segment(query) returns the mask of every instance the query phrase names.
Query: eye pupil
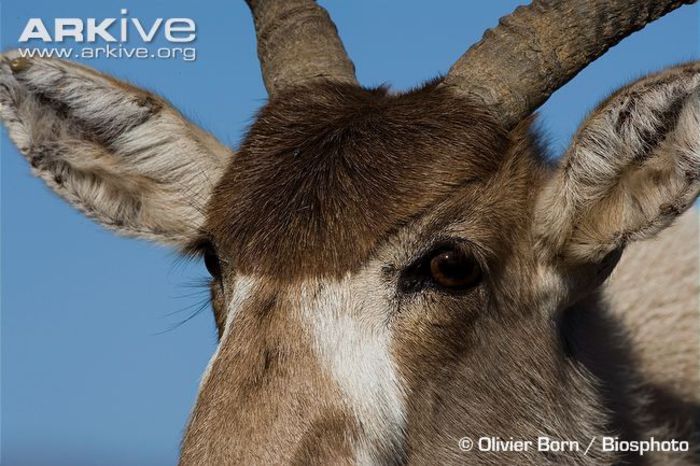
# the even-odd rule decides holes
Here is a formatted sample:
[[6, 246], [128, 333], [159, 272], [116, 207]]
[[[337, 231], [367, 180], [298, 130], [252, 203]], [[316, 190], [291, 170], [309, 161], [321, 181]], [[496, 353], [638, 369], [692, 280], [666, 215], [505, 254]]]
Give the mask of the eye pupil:
[[204, 253], [204, 260], [205, 266], [208, 271], [213, 278], [219, 278], [221, 275], [221, 267], [220, 262], [218, 256], [212, 247], [208, 247]]
[[430, 270], [432, 278], [437, 285], [447, 288], [465, 288], [476, 285], [481, 277], [481, 272], [475, 260], [464, 252], [458, 249], [439, 252], [430, 260]]

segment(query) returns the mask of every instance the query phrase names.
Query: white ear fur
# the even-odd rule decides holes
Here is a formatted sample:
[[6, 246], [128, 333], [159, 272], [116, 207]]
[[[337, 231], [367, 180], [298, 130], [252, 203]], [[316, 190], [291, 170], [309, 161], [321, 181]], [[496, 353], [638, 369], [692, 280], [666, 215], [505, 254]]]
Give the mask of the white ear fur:
[[203, 221], [203, 209], [231, 154], [210, 135], [192, 125], [162, 98], [79, 65], [53, 59], [21, 58], [15, 51], [0, 55], [0, 117], [7, 128], [10, 137], [30, 163], [34, 174], [42, 178], [54, 191], [88, 216], [105, 226], [120, 233], [180, 246], [196, 234]]
[[581, 126], [555, 174], [540, 194], [536, 210], [535, 232], [540, 249], [546, 254], [577, 262], [597, 262], [611, 252], [624, 246], [627, 242], [652, 236], [667, 226], [693, 203], [700, 190], [700, 62], [674, 68], [638, 81], [623, 89], [601, 104]]

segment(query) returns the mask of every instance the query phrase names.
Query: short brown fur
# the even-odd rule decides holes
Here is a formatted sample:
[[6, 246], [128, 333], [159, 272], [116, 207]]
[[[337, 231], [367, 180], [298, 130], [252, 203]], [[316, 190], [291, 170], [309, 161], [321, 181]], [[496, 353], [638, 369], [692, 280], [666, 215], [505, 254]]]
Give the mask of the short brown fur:
[[507, 141], [505, 135], [483, 110], [464, 102], [456, 104], [453, 95], [432, 83], [406, 94], [392, 95], [385, 89], [364, 89], [353, 85], [326, 83], [309, 88], [295, 89], [273, 100], [261, 110], [238, 153], [223, 176], [210, 205], [206, 230], [212, 233], [223, 254], [231, 254], [235, 263], [231, 265], [242, 273], [272, 275], [287, 279], [305, 276], [338, 276], [357, 269], [368, 257], [379, 240], [396, 231], [436, 202], [469, 182], [486, 178], [495, 172]]

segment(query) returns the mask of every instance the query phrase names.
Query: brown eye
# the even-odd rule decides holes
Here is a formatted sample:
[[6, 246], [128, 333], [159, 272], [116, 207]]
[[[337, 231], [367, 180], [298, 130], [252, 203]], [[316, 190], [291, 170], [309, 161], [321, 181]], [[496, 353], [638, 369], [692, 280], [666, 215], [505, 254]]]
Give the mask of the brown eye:
[[431, 276], [434, 283], [441, 287], [454, 290], [465, 289], [475, 286], [481, 279], [481, 270], [474, 258], [460, 249], [448, 249], [435, 254], [430, 261], [429, 267]]
[[204, 252], [204, 260], [205, 266], [208, 271], [213, 278], [217, 279], [221, 277], [221, 267], [219, 259], [213, 246], [208, 246]]

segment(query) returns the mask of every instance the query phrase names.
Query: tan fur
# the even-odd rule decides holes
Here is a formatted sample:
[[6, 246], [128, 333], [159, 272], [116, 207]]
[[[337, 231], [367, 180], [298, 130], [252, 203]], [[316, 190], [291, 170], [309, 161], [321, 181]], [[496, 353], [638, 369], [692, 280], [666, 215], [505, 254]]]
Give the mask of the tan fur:
[[611, 276], [604, 290], [606, 298], [614, 315], [619, 316], [628, 330], [641, 365], [641, 370], [652, 383], [665, 387], [684, 401], [700, 403], [700, 237], [698, 211], [693, 209], [681, 217], [671, 227], [659, 234], [657, 238], [633, 244], [625, 252], [619, 264]]

